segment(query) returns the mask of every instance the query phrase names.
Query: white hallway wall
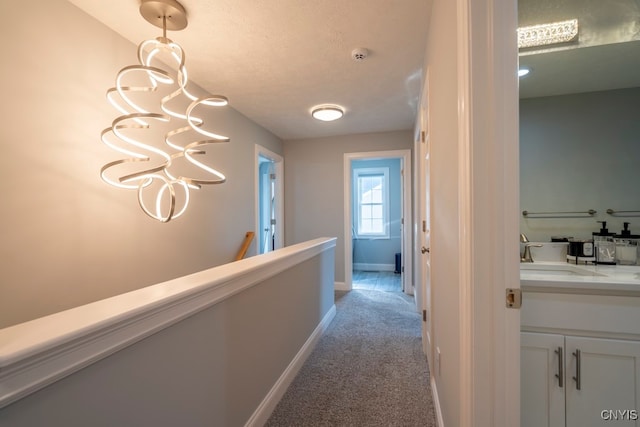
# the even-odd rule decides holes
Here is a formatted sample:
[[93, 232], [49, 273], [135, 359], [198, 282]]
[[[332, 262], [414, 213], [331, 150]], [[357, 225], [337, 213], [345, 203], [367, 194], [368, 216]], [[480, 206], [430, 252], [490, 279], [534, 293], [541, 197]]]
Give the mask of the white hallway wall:
[[[279, 139], [232, 109], [224, 116], [232, 141], [215, 147], [209, 160], [229, 177], [226, 184], [206, 187], [195, 193], [188, 213], [173, 222], [162, 224], [145, 216], [138, 206], [135, 192], [116, 189], [102, 182], [98, 172], [105, 163], [118, 159], [119, 154], [100, 143], [100, 133], [118, 115], [105, 99], [106, 90], [114, 85], [116, 74], [122, 67], [136, 63], [136, 46], [64, 0], [34, 0], [29, 3], [0, 1], [0, 14], [10, 18], [0, 29], [0, 36], [7, 41], [2, 52], [8, 60], [0, 69], [0, 91], [3, 95], [3, 112], [0, 130], [0, 193], [3, 199], [0, 214], [0, 296], [0, 327], [13, 324], [225, 263], [233, 259], [246, 232], [254, 229], [254, 171], [246, 166], [254, 163], [254, 142], [282, 154], [282, 145]], [[149, 38], [157, 36], [157, 30], [149, 24]]]

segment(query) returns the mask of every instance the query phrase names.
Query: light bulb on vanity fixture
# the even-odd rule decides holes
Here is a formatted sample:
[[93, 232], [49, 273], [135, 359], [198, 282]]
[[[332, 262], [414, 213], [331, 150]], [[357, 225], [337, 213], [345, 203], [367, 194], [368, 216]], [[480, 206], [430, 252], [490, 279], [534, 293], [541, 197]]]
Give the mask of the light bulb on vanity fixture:
[[312, 108], [311, 114], [315, 119], [323, 121], [333, 121], [342, 118], [344, 115], [344, 110], [342, 107], [335, 105], [319, 105]]
[[210, 144], [230, 141], [229, 137], [207, 130], [204, 119], [197, 113], [206, 108], [219, 108], [228, 105], [227, 97], [219, 95], [197, 96], [190, 90], [184, 51], [179, 45], [167, 38], [166, 30], [181, 30], [187, 27], [186, 10], [176, 0], [143, 0], [140, 6], [140, 13], [147, 21], [163, 30], [163, 36], [141, 42], [138, 48], [138, 64], [122, 68], [117, 74], [115, 86], [107, 90], [107, 99], [122, 114], [113, 121], [110, 127], [102, 130], [101, 139], [109, 147], [128, 157], [110, 162], [102, 167], [101, 176], [104, 181], [116, 187], [137, 190], [139, 205], [147, 215], [161, 222], [167, 222], [182, 215], [186, 211], [190, 198], [190, 191], [200, 189], [202, 185], [219, 184], [226, 181], [226, 176], [202, 161]]

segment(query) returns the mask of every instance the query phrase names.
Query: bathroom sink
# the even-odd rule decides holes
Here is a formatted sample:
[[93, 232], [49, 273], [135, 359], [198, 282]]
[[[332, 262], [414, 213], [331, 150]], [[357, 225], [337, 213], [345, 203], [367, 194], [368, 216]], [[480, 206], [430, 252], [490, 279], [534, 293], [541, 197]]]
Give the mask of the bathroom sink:
[[588, 268], [584, 268], [579, 266], [559, 264], [558, 265], [544, 264], [538, 264], [534, 263], [524, 263], [520, 265], [521, 273], [527, 272], [532, 274], [546, 276], [604, 276], [603, 274], [597, 273]]

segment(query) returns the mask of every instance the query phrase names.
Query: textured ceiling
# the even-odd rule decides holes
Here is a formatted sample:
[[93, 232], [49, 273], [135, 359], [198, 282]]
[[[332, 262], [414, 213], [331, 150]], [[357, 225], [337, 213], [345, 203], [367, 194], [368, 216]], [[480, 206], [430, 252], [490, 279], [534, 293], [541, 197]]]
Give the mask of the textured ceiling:
[[[409, 129], [413, 128], [421, 81], [431, 0], [181, 0], [190, 20], [187, 28], [179, 32], [169, 32], [168, 36], [185, 48], [189, 78], [211, 93], [225, 95], [235, 109], [283, 139], [294, 139], [345, 134]], [[140, 41], [161, 35], [161, 30], [146, 22], [138, 12], [140, 0], [69, 0], [74, 4], [137, 45]], [[310, 116], [311, 106], [325, 103], [335, 103], [345, 107], [347, 113], [343, 119], [330, 123], [314, 121]], [[351, 51], [361, 46], [370, 50], [369, 58], [361, 62], [352, 61]]]
[[[184, 31], [168, 33], [170, 37], [184, 47], [191, 79], [210, 92], [227, 96], [235, 109], [283, 139], [294, 139], [413, 128], [422, 73], [431, 0], [181, 0], [188, 13], [189, 24]], [[520, 97], [535, 97], [640, 86], [640, 19], [640, 0], [518, 0], [519, 26], [531, 25], [578, 17], [580, 24], [579, 41], [546, 49], [521, 51], [520, 64], [532, 68], [532, 74], [520, 80]], [[145, 21], [138, 12], [140, 0], [68, 0], [134, 43], [160, 35], [160, 30]], [[336, 102], [346, 108], [346, 116], [339, 121], [328, 123], [312, 120], [309, 113], [313, 105]], [[352, 49], [366, 47], [371, 53], [364, 62], [354, 62], [351, 57]]]

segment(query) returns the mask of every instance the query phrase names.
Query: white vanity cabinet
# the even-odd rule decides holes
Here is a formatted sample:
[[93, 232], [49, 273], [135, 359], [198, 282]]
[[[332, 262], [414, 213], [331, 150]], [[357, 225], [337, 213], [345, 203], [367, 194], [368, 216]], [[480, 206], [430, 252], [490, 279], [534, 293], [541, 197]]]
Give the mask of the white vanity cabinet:
[[541, 263], [521, 269], [521, 287], [523, 292], [521, 312], [521, 427], [543, 427], [640, 426], [640, 311], [640, 268], [626, 268], [574, 267], [563, 264], [545, 265]]
[[[565, 426], [569, 427], [611, 425], [613, 420], [607, 418], [617, 417], [615, 425], [638, 426], [640, 423], [630, 411], [640, 411], [640, 341], [573, 336], [549, 333], [523, 332], [521, 336], [521, 369], [522, 373], [521, 414], [521, 427]], [[607, 412], [603, 417], [602, 411], [615, 411]]]

